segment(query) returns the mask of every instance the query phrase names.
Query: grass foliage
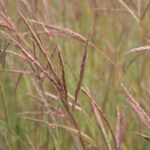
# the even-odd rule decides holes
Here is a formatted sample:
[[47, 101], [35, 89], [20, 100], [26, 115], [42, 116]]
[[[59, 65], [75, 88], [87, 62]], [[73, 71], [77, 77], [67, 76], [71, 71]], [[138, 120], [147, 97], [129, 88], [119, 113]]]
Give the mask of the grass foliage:
[[150, 59], [149, 61], [150, 39], [149, 27], [150, 21], [150, 2], [147, 0], [80, 0], [0, 0], [0, 150], [71, 150], [149, 150], [150, 148], [150, 108], [150, 76]]

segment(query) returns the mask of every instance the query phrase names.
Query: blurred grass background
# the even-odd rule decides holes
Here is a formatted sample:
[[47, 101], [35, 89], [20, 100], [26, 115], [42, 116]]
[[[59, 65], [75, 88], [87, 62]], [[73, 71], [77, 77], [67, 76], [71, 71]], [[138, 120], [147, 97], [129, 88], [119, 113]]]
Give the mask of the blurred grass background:
[[[149, 91], [150, 87], [150, 69], [149, 52], [128, 53], [132, 48], [149, 45], [150, 35], [149, 27], [150, 21], [149, 0], [126, 0], [125, 2], [129, 9], [137, 16], [138, 20], [122, 4], [119, 0], [69, 0], [47, 0], [48, 5], [44, 5], [44, 0], [27, 0], [29, 4], [29, 9], [35, 9], [42, 20], [49, 24], [65, 27], [77, 32], [86, 37], [92, 32], [91, 40], [107, 57], [113, 61], [114, 65], [105, 57], [93, 48], [89, 46], [83, 83], [83, 87], [88, 87], [97, 103], [102, 109], [114, 130], [116, 125], [116, 114], [117, 116], [116, 106], [123, 110], [126, 103], [126, 98], [120, 85], [122, 83], [129, 85], [134, 89], [133, 96], [147, 113], [149, 114], [150, 95]], [[39, 109], [43, 114], [46, 110], [33, 101], [29, 94], [38, 97], [38, 95], [28, 74], [22, 75], [16, 73], [2, 72], [0, 74], [0, 150], [15, 150], [28, 149], [45, 150], [54, 149], [59, 150], [82, 149], [76, 145], [79, 141], [65, 130], [57, 128], [55, 129], [25, 119], [20, 113]], [[80, 69], [80, 65], [82, 56], [83, 43], [70, 38], [55, 37], [55, 41], [59, 44], [65, 63], [66, 76], [67, 80], [68, 90], [73, 96], [77, 81], [73, 75], [73, 73], [78, 77]], [[150, 144], [136, 135], [136, 131], [147, 135], [148, 130], [142, 125], [133, 111], [130, 108], [127, 113], [127, 127], [121, 150], [150, 150]], [[86, 115], [81, 112], [76, 112], [76, 116], [81, 130], [92, 138], [96, 143], [100, 149], [105, 150], [106, 146], [102, 138], [101, 132], [94, 116], [90, 110], [87, 99], [81, 91], [78, 99], [81, 108], [86, 112]], [[19, 21], [18, 9], [26, 13], [26, 9], [18, 1], [4, 0], [6, 6], [9, 14], [20, 32], [26, 31], [25, 25]], [[25, 62], [11, 55], [5, 57], [5, 68], [10, 69], [23, 69], [28, 68]], [[40, 37], [52, 55], [55, 46], [54, 41], [43, 36]], [[45, 91], [54, 92], [47, 80], [44, 80], [44, 87]], [[1, 48], [2, 50], [7, 42], [1, 35]], [[49, 101], [56, 107], [61, 106], [61, 102], [54, 102], [50, 99]], [[57, 59], [54, 54], [52, 59], [57, 69]], [[46, 113], [35, 117], [42, 119], [46, 119]], [[66, 121], [56, 117], [58, 123], [62, 124]], [[8, 48], [17, 52], [16, 48], [10, 44]], [[107, 131], [109, 139], [112, 142], [110, 131]], [[97, 149], [91, 144], [88, 149]], [[1, 27], [1, 30], [8, 30]], [[30, 41], [32, 44], [32, 37]], [[89, 124], [91, 129], [89, 131]], [[1, 63], [1, 69], [3, 64]]]

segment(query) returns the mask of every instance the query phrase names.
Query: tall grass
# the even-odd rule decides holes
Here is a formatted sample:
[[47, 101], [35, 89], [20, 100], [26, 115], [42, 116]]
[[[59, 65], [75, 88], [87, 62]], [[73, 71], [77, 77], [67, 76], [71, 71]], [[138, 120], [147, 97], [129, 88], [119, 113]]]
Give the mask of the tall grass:
[[1, 40], [0, 47], [0, 143], [0, 149], [26, 149], [41, 150], [52, 149], [63, 150], [67, 149], [114, 150], [127, 150], [131, 149], [142, 150], [140, 149], [148, 150], [150, 147], [150, 137], [148, 132], [150, 128], [149, 105], [150, 94], [148, 90], [150, 86], [149, 69], [149, 35], [149, 9], [150, 3], [145, 0], [131, 1], [120, 0], [112, 1], [85, 0], [81, 1], [74, 0], [70, 1], [64, 0], [59, 1], [51, 0], [17, 0], [13, 2], [9, 0], [0, 0], [0, 36]]

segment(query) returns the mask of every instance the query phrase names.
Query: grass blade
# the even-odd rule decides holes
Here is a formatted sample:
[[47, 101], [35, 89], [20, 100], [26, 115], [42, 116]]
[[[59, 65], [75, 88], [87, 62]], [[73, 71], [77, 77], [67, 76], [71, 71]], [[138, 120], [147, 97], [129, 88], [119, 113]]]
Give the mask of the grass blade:
[[122, 0], [118, 0], [128, 11], [138, 23], [140, 21], [138, 17], [136, 17], [138, 16], [134, 14], [136, 13], [132, 12], [134, 11], [130, 9], [126, 3]]
[[127, 102], [131, 107], [135, 113], [136, 113], [143, 124], [149, 129], [150, 129], [150, 118], [147, 114], [136, 101], [131, 95], [127, 89], [122, 83], [121, 85], [124, 91], [128, 98], [127, 97]]
[[150, 136], [145, 135], [140, 133], [137, 133], [138, 135], [146, 141], [150, 142]]

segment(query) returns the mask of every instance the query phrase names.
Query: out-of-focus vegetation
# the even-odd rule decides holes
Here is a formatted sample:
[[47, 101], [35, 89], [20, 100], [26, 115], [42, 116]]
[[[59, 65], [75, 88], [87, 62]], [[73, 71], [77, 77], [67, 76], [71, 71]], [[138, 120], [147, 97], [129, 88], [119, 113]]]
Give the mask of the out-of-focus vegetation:
[[0, 0], [0, 104], [0, 150], [27, 150], [31, 149], [36, 150], [74, 150], [79, 149], [100, 150], [150, 150], [150, 120], [149, 116], [150, 112], [150, 70], [150, 46], [150, 30], [149, 26], [150, 22], [150, 1], [146, 0], [52, 0]]

